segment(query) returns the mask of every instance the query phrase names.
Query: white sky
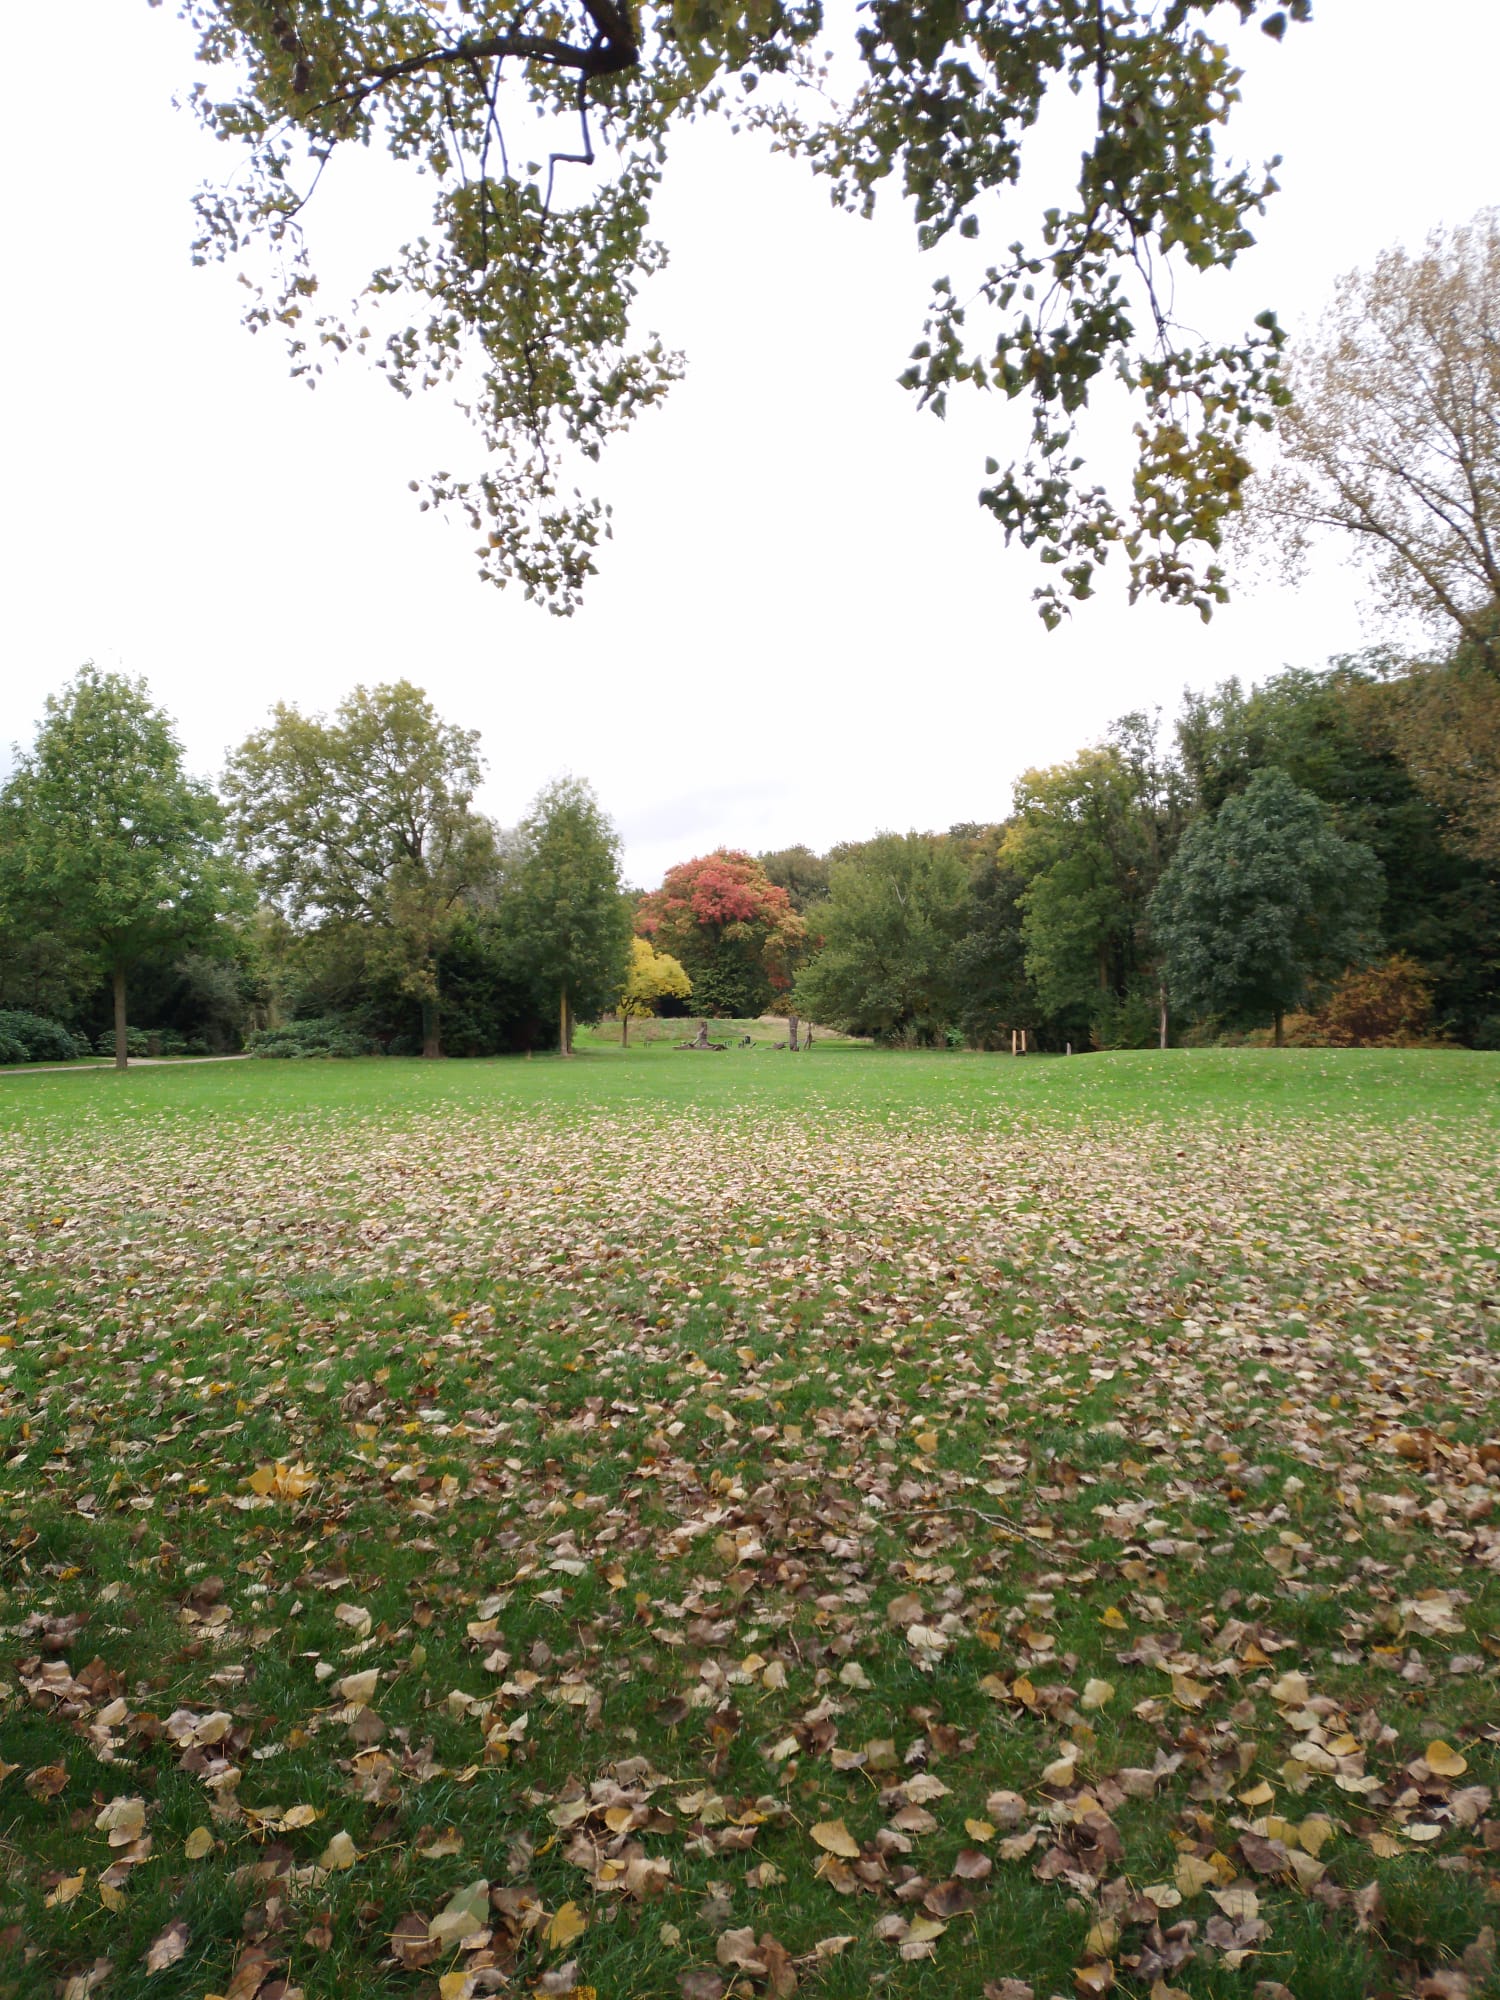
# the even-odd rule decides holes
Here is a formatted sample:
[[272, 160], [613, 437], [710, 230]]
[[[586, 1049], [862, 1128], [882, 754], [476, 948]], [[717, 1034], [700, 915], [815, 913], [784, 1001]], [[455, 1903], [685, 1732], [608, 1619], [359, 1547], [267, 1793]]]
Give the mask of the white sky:
[[[629, 879], [650, 886], [672, 862], [725, 843], [754, 849], [1003, 816], [1018, 772], [1069, 756], [1127, 708], [1176, 704], [1181, 689], [1322, 660], [1366, 642], [1358, 580], [1333, 557], [1297, 591], [1256, 579], [1205, 629], [1191, 613], [1128, 607], [1113, 587], [1049, 636], [1029, 605], [1039, 571], [974, 504], [986, 452], [1009, 456], [1006, 413], [990, 399], [963, 404], [939, 425], [894, 384], [919, 331], [928, 278], [895, 205], [875, 226], [837, 215], [804, 170], [718, 130], [688, 134], [657, 212], [673, 263], [646, 293], [641, 319], [689, 354], [689, 378], [601, 468], [616, 527], [584, 611], [566, 622], [477, 581], [468, 527], [418, 514], [407, 478], [479, 458], [440, 397], [405, 403], [351, 361], [314, 393], [289, 381], [281, 347], [243, 332], [230, 279], [188, 266], [193, 186], [230, 164], [170, 102], [190, 78], [188, 39], [167, 6], [68, 0], [66, 89], [37, 87], [58, 69], [52, 8], [17, 11], [0, 89], [0, 165], [9, 194], [0, 537], [0, 737], [28, 739], [44, 698], [88, 658], [142, 675], [178, 721], [193, 768], [210, 775], [276, 699], [329, 708], [355, 683], [410, 676], [451, 720], [481, 728], [489, 767], [484, 808], [512, 822], [541, 783], [565, 769], [590, 777], [625, 835]], [[1271, 304], [1291, 330], [1318, 313], [1336, 273], [1500, 199], [1493, 81], [1500, 72], [1500, 4], [1480, 0], [1317, 0], [1314, 27], [1238, 38], [1250, 74], [1227, 143], [1236, 159], [1285, 158], [1259, 246], [1207, 296], [1180, 295], [1182, 317], [1227, 332]], [[313, 242], [347, 289], [422, 213], [392, 176], [358, 160], [320, 195]], [[1073, 150], [1061, 132], [1043, 139], [1065, 167]]]

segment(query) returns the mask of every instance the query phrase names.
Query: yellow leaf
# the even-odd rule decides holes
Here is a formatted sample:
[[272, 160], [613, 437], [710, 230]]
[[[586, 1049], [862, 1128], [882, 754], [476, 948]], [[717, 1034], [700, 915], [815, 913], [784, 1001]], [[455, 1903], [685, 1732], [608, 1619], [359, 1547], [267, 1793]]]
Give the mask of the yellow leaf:
[[1115, 1686], [1106, 1679], [1091, 1678], [1087, 1680], [1079, 1705], [1086, 1710], [1097, 1710], [1108, 1704], [1115, 1694]]
[[370, 1669], [359, 1673], [341, 1678], [337, 1683], [338, 1691], [346, 1702], [367, 1704], [373, 1699], [379, 1682], [380, 1674], [378, 1669]]
[[967, 1818], [964, 1823], [966, 1832], [975, 1843], [984, 1844], [994, 1837], [996, 1829], [989, 1821], [975, 1818]]
[[930, 1454], [938, 1449], [940, 1440], [937, 1434], [929, 1429], [917, 1434], [915, 1441], [920, 1451], [926, 1454]]
[[1333, 1835], [1334, 1829], [1332, 1822], [1322, 1815], [1313, 1815], [1302, 1821], [1297, 1829], [1297, 1839], [1303, 1849], [1313, 1856], [1318, 1855], [1322, 1848]]
[[473, 1973], [457, 1970], [440, 1975], [439, 1990], [440, 2000], [471, 2000], [476, 1990], [476, 1979]]
[[208, 1828], [199, 1826], [191, 1831], [186, 1840], [184, 1850], [186, 1858], [191, 1861], [200, 1860], [212, 1851], [214, 1846], [214, 1837]]
[[860, 1847], [849, 1832], [844, 1821], [841, 1817], [836, 1821], [815, 1823], [810, 1829], [811, 1839], [826, 1851], [846, 1859], [857, 1859], [860, 1855]]
[[1099, 1622], [1107, 1628], [1113, 1630], [1122, 1630], [1127, 1629], [1127, 1621], [1116, 1606], [1109, 1606], [1101, 1613]]
[[124, 1797], [113, 1800], [97, 1815], [95, 1823], [97, 1829], [108, 1833], [110, 1847], [118, 1847], [128, 1845], [142, 1834], [145, 1824], [145, 1809], [143, 1800], [138, 1797]]
[[583, 1914], [575, 1902], [569, 1900], [562, 1905], [551, 1918], [545, 1934], [548, 1946], [553, 1949], [564, 1950], [577, 1938], [583, 1935], [589, 1927], [589, 1920]]
[[83, 1887], [87, 1872], [86, 1868], [73, 1876], [62, 1878], [45, 1898], [46, 1907], [52, 1907], [69, 1903], [77, 1897]]
[[1403, 1852], [1400, 1842], [1388, 1834], [1380, 1832], [1370, 1834], [1368, 1843], [1372, 1851], [1378, 1858], [1391, 1859]]
[[1193, 1680], [1188, 1674], [1173, 1672], [1172, 1677], [1172, 1699], [1180, 1706], [1192, 1710], [1200, 1708], [1213, 1690], [1209, 1685]]
[[1240, 1803], [1248, 1808], [1257, 1809], [1271, 1803], [1274, 1798], [1273, 1788], [1263, 1780], [1250, 1789], [1238, 1795]]
[[341, 1830], [334, 1834], [319, 1859], [318, 1865], [325, 1869], [347, 1870], [353, 1867], [359, 1858], [359, 1853], [351, 1837], [346, 1831]]
[[1233, 1886], [1220, 1890], [1210, 1890], [1211, 1897], [1231, 1921], [1236, 1923], [1254, 1921], [1258, 1916], [1260, 1908], [1257, 1893], [1250, 1887]]
[[1445, 1777], [1458, 1777], [1468, 1769], [1466, 1758], [1440, 1738], [1428, 1743], [1424, 1756], [1429, 1768], [1437, 1775]]
[[1211, 1882], [1217, 1880], [1217, 1871], [1208, 1861], [1193, 1855], [1184, 1855], [1179, 1858], [1174, 1875], [1176, 1887], [1186, 1899], [1196, 1896]]

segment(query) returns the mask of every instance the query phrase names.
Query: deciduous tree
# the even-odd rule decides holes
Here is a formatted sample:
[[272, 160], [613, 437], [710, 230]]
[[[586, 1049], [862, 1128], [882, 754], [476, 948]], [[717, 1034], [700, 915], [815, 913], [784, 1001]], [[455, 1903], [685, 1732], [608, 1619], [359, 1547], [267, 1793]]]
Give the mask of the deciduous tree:
[[794, 911], [805, 918], [810, 910], [826, 899], [828, 893], [829, 867], [827, 859], [803, 844], [797, 844], [783, 849], [760, 853], [759, 859], [770, 881], [785, 890]]
[[503, 916], [531, 976], [550, 992], [558, 1017], [561, 1054], [571, 1056], [574, 1019], [602, 1012], [614, 1003], [628, 971], [632, 913], [620, 882], [620, 837], [587, 783], [568, 776], [545, 786], [520, 826], [521, 851], [502, 905]]
[[796, 984], [798, 1009], [810, 1018], [850, 1032], [890, 1040], [941, 1042], [960, 1013], [957, 952], [969, 918], [969, 870], [958, 846], [940, 835], [882, 833], [831, 865], [828, 898], [817, 914], [824, 943]]
[[21, 755], [0, 796], [0, 903], [8, 930], [42, 932], [90, 960], [113, 986], [115, 1065], [127, 1066], [127, 982], [132, 969], [149, 954], [189, 949], [210, 939], [220, 916], [241, 898], [234, 871], [218, 849], [223, 816], [210, 788], [188, 776], [170, 718], [150, 701], [145, 683], [89, 665], [60, 694], [49, 696], [33, 749]]
[[1500, 604], [1496, 604], [1474, 623], [1484, 638], [1464, 637], [1447, 660], [1431, 664], [1413, 663], [1397, 685], [1389, 711], [1390, 735], [1419, 791], [1441, 811], [1456, 844], [1493, 874], [1500, 868]]
[[1144, 918], [1158, 852], [1142, 793], [1142, 779], [1116, 745], [1085, 750], [1066, 764], [1025, 773], [1015, 788], [1015, 811], [1001, 850], [1001, 862], [1020, 878], [1026, 970], [1047, 1013], [1091, 1012], [1103, 997], [1122, 994], [1147, 965]]
[[1295, 575], [1328, 532], [1338, 536], [1368, 573], [1382, 609], [1400, 620], [1415, 612], [1434, 628], [1470, 642], [1494, 662], [1498, 650], [1491, 609], [1500, 599], [1500, 209], [1488, 209], [1452, 232], [1434, 231], [1421, 252], [1390, 248], [1367, 270], [1347, 273], [1314, 336], [1289, 352], [1288, 379], [1292, 400], [1277, 423], [1280, 460], [1257, 486], [1247, 519], [1278, 546]]
[[1305, 1002], [1311, 987], [1369, 956], [1383, 886], [1379, 865], [1369, 848], [1337, 835], [1322, 804], [1277, 768], [1261, 770], [1213, 816], [1191, 825], [1152, 900], [1151, 916], [1173, 1002], [1196, 1014], [1221, 1018], [1234, 1026], [1273, 1022], [1277, 1047], [1282, 1045], [1284, 1014]]
[[[1225, 592], [1214, 550], [1249, 469], [1244, 440], [1275, 404], [1279, 332], [1270, 313], [1222, 346], [1172, 323], [1167, 269], [1226, 267], [1252, 242], [1250, 220], [1275, 186], [1271, 173], [1227, 165], [1219, 141], [1242, 77], [1220, 30], [1257, 23], [1275, 37], [1311, 12], [1300, 0], [879, 0], [839, 17], [817, 0], [759, 0], [746, 8], [663, 0], [375, 1], [313, 8], [279, 0], [177, 0], [196, 31], [203, 75], [192, 101], [211, 133], [247, 152], [244, 171], [216, 178], [200, 199], [199, 258], [239, 257], [250, 238], [269, 244], [274, 278], [249, 309], [252, 324], [286, 327], [297, 371], [313, 375], [334, 351], [371, 354], [400, 392], [453, 383], [490, 459], [478, 477], [432, 476], [426, 504], [457, 503], [482, 533], [484, 570], [565, 612], [574, 608], [608, 520], [603, 502], [566, 484], [676, 379], [681, 359], [639, 326], [635, 293], [665, 257], [650, 235], [651, 205], [675, 128], [712, 109], [763, 131], [830, 181], [839, 204], [867, 214], [887, 183], [913, 213], [921, 248], [1005, 230], [1006, 250], [939, 280], [905, 383], [939, 415], [955, 387], [993, 388], [1032, 407], [1031, 447], [1007, 472], [991, 460], [982, 504], [1060, 575], [1036, 593], [1049, 623], [1082, 596], [1111, 549], [1125, 554], [1133, 590], [1209, 609]], [[432, 226], [381, 264], [352, 317], [310, 313], [316, 283], [303, 243], [301, 209], [339, 150], [380, 145], [433, 188]], [[1076, 94], [1091, 112], [1078, 178], [1022, 244], [1004, 212], [1039, 112], [1053, 93]], [[1141, 400], [1136, 473], [1119, 498], [1077, 477], [1076, 418], [1097, 384], [1113, 374]], [[538, 113], [564, 129], [550, 154], [521, 132]]]
[[370, 689], [358, 686], [329, 720], [277, 703], [269, 726], [251, 737], [230, 760], [224, 785], [235, 833], [267, 899], [297, 925], [337, 922], [357, 927], [377, 963], [421, 1007], [423, 1055], [442, 1055], [439, 957], [466, 898], [492, 877], [495, 865], [494, 829], [471, 805], [482, 769], [477, 733], [442, 722], [423, 691], [404, 680]]
[[679, 961], [668, 953], [655, 951], [647, 939], [634, 935], [630, 940], [629, 967], [615, 1008], [620, 1021], [622, 1047], [627, 1045], [630, 1019], [651, 1018], [664, 998], [687, 999], [692, 993], [692, 982]]
[[807, 939], [806, 925], [793, 908], [787, 891], [770, 881], [762, 864], [743, 851], [721, 849], [670, 869], [661, 888], [640, 900], [636, 929], [660, 949], [671, 951], [689, 972], [700, 1007], [713, 1014], [732, 1018], [758, 1015], [777, 992], [787, 992]]

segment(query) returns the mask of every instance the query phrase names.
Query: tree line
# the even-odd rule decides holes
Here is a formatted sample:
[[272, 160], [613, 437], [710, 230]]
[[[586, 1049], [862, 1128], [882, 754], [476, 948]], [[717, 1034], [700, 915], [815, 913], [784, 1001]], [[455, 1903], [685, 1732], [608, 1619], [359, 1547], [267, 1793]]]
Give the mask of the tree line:
[[626, 887], [618, 833], [587, 783], [567, 776], [545, 787], [516, 827], [502, 828], [474, 805], [484, 766], [477, 733], [446, 722], [411, 682], [354, 690], [330, 718], [283, 705], [231, 755], [217, 789], [188, 775], [176, 731], [140, 681], [88, 667], [48, 703], [35, 739], [0, 792], [0, 1061], [82, 1053], [215, 1052], [472, 1055], [571, 1047], [575, 1022], [685, 1012], [721, 1019], [785, 1012], [891, 1045], [1001, 1047], [1103, 1049], [1243, 1037], [1344, 1041], [1443, 1038], [1500, 1048], [1500, 822], [1479, 728], [1470, 778], [1432, 751], [1432, 716], [1464, 701], [1500, 706], [1489, 662], [1466, 637], [1446, 661], [1415, 669], [1372, 654], [1187, 697], [1173, 724], [1135, 712], [1064, 764], [1023, 774], [1002, 819], [754, 855], [727, 849], [683, 861], [648, 893]]

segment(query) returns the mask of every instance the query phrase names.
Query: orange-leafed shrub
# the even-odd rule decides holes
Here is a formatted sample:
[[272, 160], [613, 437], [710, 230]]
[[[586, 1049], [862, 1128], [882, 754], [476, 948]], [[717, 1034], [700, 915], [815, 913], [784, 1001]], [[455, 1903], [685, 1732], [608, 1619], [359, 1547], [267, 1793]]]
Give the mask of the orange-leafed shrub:
[[1433, 991], [1431, 981], [1421, 966], [1408, 955], [1398, 954], [1368, 968], [1350, 970], [1342, 976], [1315, 1017], [1321, 1040], [1333, 1047], [1410, 1046], [1432, 1038]]

